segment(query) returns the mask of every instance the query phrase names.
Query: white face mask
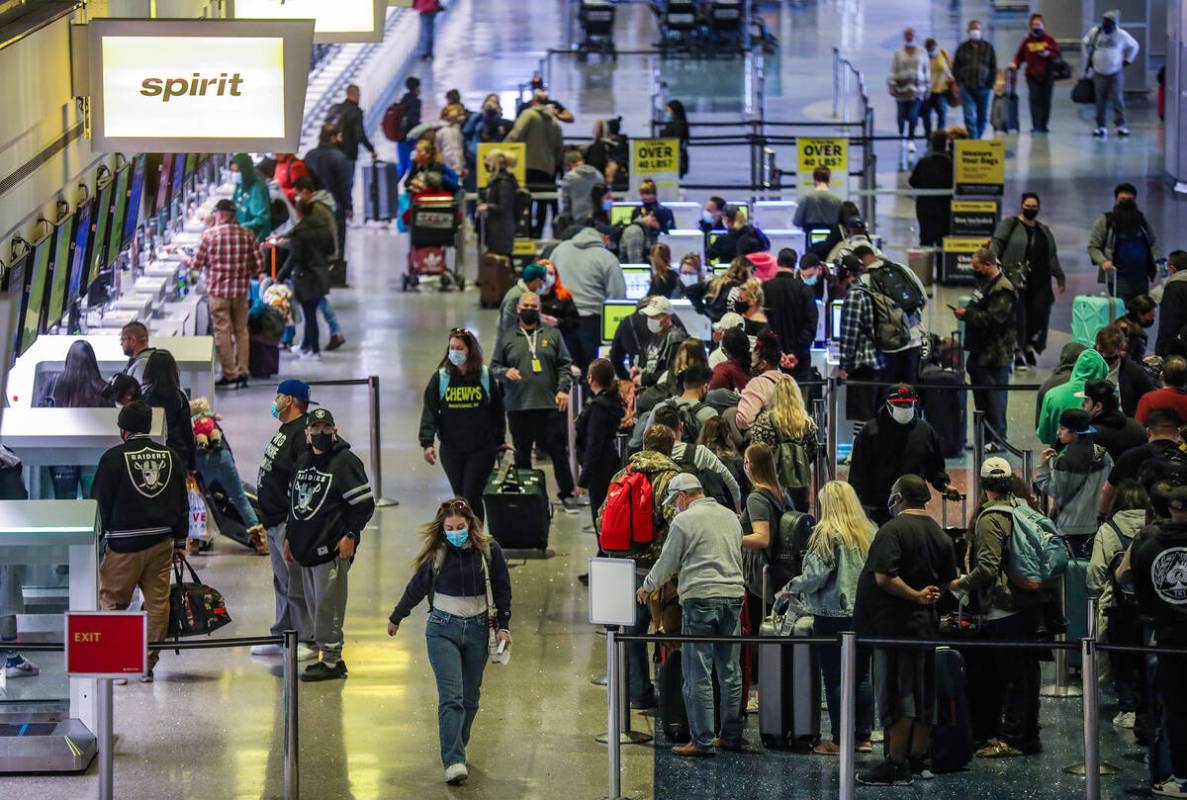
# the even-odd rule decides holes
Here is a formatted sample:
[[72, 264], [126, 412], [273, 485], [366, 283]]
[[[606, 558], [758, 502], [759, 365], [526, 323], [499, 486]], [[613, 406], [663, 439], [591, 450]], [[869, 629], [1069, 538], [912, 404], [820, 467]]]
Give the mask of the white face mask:
[[657, 318], [647, 318], [646, 324], [649, 331], [654, 334], [660, 333], [662, 329], [661, 321]]
[[914, 419], [915, 411], [914, 405], [892, 406], [889, 407], [891, 416], [898, 424], [905, 425], [909, 423]]
[[968, 34], [970, 40], [977, 41], [982, 38], [982, 31], [979, 29], [969, 29]]
[[695, 273], [681, 273], [679, 277], [680, 283], [687, 288], [695, 285], [699, 282], [699, 276]]

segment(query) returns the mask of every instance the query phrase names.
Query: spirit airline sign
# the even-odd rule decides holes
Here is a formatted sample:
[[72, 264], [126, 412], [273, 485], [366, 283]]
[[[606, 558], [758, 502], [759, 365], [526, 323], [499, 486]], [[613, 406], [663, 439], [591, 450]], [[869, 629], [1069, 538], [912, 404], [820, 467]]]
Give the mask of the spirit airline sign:
[[243, 20], [278, 20], [313, 19], [315, 23], [313, 40], [318, 43], [382, 42], [387, 9], [386, 0], [231, 0], [227, 13], [228, 18]]
[[143, 20], [97, 19], [85, 25], [85, 36], [75, 36], [75, 43], [85, 40], [87, 72], [84, 93], [90, 96], [92, 146], [95, 151], [129, 150], [153, 152], [228, 152], [251, 151], [292, 152], [298, 147], [313, 34], [313, 20], [243, 21], [211, 20]]

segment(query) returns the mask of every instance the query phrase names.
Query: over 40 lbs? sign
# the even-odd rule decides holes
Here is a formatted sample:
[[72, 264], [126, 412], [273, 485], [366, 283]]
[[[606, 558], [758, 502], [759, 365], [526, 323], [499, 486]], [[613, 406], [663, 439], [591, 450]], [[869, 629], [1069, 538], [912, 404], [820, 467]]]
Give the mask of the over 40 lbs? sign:
[[674, 138], [662, 139], [630, 139], [631, 157], [630, 178], [630, 189], [632, 196], [637, 196], [639, 184], [646, 179], [651, 179], [657, 184], [658, 200], [678, 200], [679, 180], [679, 140]]
[[813, 172], [819, 166], [827, 166], [832, 174], [830, 188], [843, 197], [847, 191], [849, 166], [849, 141], [847, 137], [797, 137], [797, 193], [802, 195], [813, 189]]

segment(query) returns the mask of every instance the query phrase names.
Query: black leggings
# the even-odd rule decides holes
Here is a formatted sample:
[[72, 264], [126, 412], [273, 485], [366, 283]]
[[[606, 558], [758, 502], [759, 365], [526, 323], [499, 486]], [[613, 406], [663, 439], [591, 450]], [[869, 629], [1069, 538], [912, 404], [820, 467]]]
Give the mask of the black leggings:
[[316, 298], [311, 300], [302, 300], [301, 305], [304, 318], [304, 334], [302, 346], [307, 352], [319, 353], [319, 326], [317, 317], [318, 307], [322, 298]]
[[461, 451], [442, 445], [439, 450], [441, 464], [449, 480], [454, 495], [465, 498], [478, 518], [484, 520], [483, 493], [486, 483], [493, 470], [496, 458], [496, 447], [492, 445], [473, 451]]

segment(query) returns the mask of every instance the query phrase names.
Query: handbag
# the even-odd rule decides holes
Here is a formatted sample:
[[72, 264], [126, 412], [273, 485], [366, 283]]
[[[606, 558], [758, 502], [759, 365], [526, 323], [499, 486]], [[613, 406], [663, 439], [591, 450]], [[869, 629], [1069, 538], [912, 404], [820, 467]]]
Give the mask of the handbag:
[[1057, 81], [1070, 79], [1072, 75], [1071, 65], [1061, 58], [1052, 63], [1049, 68], [1049, 73], [1052, 80]]
[[954, 78], [950, 78], [947, 83], [947, 89], [945, 95], [946, 101], [950, 107], [959, 107], [962, 103], [959, 86]]
[[1096, 94], [1094, 82], [1090, 77], [1085, 76], [1078, 79], [1074, 85], [1071, 94], [1072, 102], [1078, 104], [1094, 104], [1096, 101]]
[[205, 543], [211, 543], [219, 531], [217, 525], [209, 511], [202, 488], [199, 484], [196, 474], [191, 472], [187, 475], [186, 482], [189, 510], [188, 538]]
[[[232, 622], [221, 593], [209, 586], [202, 583], [190, 563], [183, 556], [174, 566], [175, 583], [170, 587], [168, 634], [175, 639], [201, 635], [208, 635]], [[182, 570], [183, 565], [189, 572], [191, 582], [185, 582]]]

